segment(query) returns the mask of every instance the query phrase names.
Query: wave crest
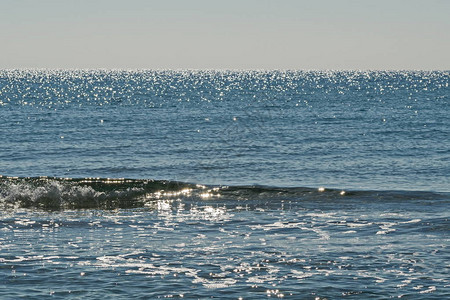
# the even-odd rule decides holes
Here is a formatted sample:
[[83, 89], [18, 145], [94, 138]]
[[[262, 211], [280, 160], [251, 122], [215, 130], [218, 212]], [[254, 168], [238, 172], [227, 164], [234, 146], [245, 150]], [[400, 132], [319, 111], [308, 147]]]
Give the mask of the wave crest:
[[31, 178], [0, 177], [0, 203], [3, 207], [10, 208], [27, 208], [60, 209], [100, 208], [104, 209], [125, 208], [143, 207], [145, 203], [161, 197], [167, 191], [177, 191], [191, 185], [176, 182], [148, 180], [116, 179], [91, 178], [77, 179], [67, 179], [47, 177]]
[[41, 177], [10, 177], [0, 176], [0, 207], [5, 209], [32, 208], [51, 210], [66, 209], [110, 209], [147, 207], [162, 199], [175, 199], [201, 201], [209, 199], [220, 199], [230, 205], [239, 205], [242, 201], [253, 206], [275, 204], [280, 201], [298, 202], [305, 201], [321, 202], [348, 201], [365, 201], [369, 202], [398, 201], [420, 201], [437, 200], [450, 201], [450, 194], [418, 191], [346, 191], [335, 189], [296, 187], [242, 186], [208, 186], [174, 181], [158, 180], [132, 179], [84, 178], [75, 179], [69, 178]]

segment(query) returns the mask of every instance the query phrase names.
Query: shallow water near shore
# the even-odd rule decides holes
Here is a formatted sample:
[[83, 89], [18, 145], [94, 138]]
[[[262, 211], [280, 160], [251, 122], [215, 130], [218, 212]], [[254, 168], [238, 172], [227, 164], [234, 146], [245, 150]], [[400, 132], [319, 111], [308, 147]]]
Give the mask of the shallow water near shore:
[[197, 71], [0, 70], [0, 77], [0, 204], [0, 299], [104, 299], [205, 298], [238, 299], [282, 298], [295, 299], [385, 299], [390, 297], [412, 299], [441, 299], [450, 297], [449, 269], [450, 133], [448, 72]]
[[450, 197], [446, 195], [434, 200], [410, 200], [384, 201], [383, 197], [362, 200], [355, 197], [342, 197], [338, 200], [326, 199], [282, 199], [239, 201], [225, 197], [209, 198], [184, 197], [180, 199], [161, 199], [138, 209], [100, 210], [69, 210], [48, 212], [22, 209], [1, 213], [1, 270], [2, 282], [1, 297], [6, 299], [27, 298], [101, 298], [105, 296], [123, 299], [131, 297], [141, 299], [174, 297], [192, 299], [213, 297], [226, 299], [274, 297], [317, 299], [344, 297], [380, 299], [390, 297], [441, 299], [449, 294], [448, 265], [448, 209]]

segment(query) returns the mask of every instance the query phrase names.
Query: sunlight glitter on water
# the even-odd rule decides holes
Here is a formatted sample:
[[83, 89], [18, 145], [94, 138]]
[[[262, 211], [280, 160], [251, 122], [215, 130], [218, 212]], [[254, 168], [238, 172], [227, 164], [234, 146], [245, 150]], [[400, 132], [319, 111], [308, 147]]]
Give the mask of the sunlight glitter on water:
[[[430, 267], [445, 257], [446, 246], [441, 232], [423, 231], [440, 218], [439, 212], [431, 216], [418, 210], [395, 214], [390, 213], [388, 207], [375, 209], [369, 214], [361, 214], [360, 208], [338, 208], [330, 203], [331, 210], [303, 207], [309, 203], [298, 203], [298, 208], [284, 209], [247, 210], [225, 206], [223, 202], [200, 202], [197, 198], [192, 200], [158, 200], [153, 209], [113, 211], [69, 211], [51, 213], [24, 211], [20, 214], [4, 215], [0, 245], [1, 252], [0, 263], [6, 267], [2, 272], [6, 279], [26, 283], [26, 278], [46, 280], [56, 296], [62, 296], [81, 287], [93, 297], [99, 296], [93, 289], [108, 286], [112, 282], [125, 291], [137, 293], [144, 284], [150, 297], [172, 297], [200, 298], [229, 291], [231, 298], [275, 297], [294, 298], [304, 294], [310, 297], [334, 297], [345, 295], [369, 295], [380, 289], [388, 290], [398, 296], [444, 293], [450, 283], [445, 274], [445, 270], [439, 271]], [[74, 282], [63, 286], [57, 285], [58, 273]], [[323, 289], [323, 283], [329, 282], [330, 288]]]

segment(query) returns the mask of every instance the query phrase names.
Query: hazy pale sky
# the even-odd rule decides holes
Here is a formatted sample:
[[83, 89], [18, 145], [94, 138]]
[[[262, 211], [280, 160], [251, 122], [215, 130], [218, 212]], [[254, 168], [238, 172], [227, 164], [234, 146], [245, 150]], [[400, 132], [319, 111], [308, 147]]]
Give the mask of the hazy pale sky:
[[17, 0], [0, 0], [0, 68], [113, 68], [136, 69], [365, 69], [450, 69], [450, 0], [221, 0]]

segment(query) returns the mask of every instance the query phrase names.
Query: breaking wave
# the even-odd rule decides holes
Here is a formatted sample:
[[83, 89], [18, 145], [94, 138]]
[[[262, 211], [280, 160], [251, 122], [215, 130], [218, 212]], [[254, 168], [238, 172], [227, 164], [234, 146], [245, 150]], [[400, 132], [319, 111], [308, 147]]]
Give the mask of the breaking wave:
[[110, 209], [146, 207], [162, 199], [199, 200], [214, 200], [221, 199], [229, 203], [244, 201], [248, 204], [253, 204], [282, 201], [332, 201], [343, 200], [374, 201], [442, 200], [450, 202], [450, 193], [441, 193], [422, 191], [363, 191], [300, 187], [275, 187], [254, 185], [250, 186], [209, 186], [183, 182], [162, 180], [140, 179], [82, 178], [32, 177], [12, 177], [0, 176], [0, 206], [5, 209], [26, 208], [31, 208], [55, 210], [62, 209]]

